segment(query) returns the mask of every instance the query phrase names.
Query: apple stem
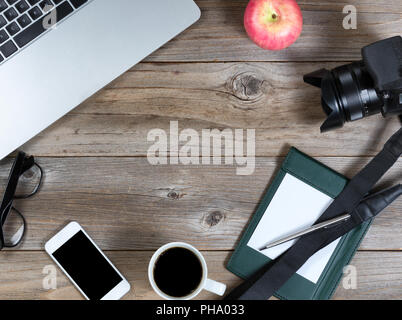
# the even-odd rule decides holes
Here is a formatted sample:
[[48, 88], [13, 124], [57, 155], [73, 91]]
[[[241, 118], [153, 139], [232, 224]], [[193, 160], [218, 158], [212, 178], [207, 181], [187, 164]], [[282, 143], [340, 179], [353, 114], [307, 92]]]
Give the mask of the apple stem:
[[269, 13], [268, 18], [269, 21], [274, 22], [278, 21], [279, 17], [280, 16], [276, 13], [278, 12], [272, 11], [274, 12]]

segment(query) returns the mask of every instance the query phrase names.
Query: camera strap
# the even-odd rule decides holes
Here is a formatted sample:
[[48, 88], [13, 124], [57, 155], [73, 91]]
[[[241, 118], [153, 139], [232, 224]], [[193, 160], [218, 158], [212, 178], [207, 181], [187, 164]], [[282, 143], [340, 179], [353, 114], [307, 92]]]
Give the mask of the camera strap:
[[316, 223], [319, 223], [348, 213], [352, 214], [350, 219], [332, 228], [320, 230], [302, 237], [288, 250], [275, 260], [265, 266], [249, 279], [230, 293], [225, 299], [230, 300], [267, 300], [289, 280], [303, 265], [311, 256], [324, 247], [355, 228], [364, 222], [373, 218], [401, 194], [402, 187], [400, 185], [375, 195], [366, 197], [375, 185], [382, 177], [396, 162], [402, 153], [402, 128], [389, 139], [380, 153], [349, 182], [341, 193], [332, 203]]

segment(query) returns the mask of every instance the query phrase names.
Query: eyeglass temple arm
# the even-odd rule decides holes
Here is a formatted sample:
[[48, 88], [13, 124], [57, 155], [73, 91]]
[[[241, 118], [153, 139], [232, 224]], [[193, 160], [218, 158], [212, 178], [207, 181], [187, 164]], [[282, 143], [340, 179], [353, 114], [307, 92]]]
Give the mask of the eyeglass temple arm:
[[11, 208], [19, 179], [26, 171], [30, 169], [35, 165], [35, 161], [33, 156], [28, 156], [23, 152], [19, 152], [14, 162], [12, 170], [10, 174], [9, 180], [5, 191], [4, 196], [0, 205], [0, 219], [1, 225], [3, 225]]
[[30, 169], [35, 165], [35, 161], [33, 156], [28, 156], [30, 157], [26, 157], [24, 160], [21, 172], [20, 176], [21, 175], [23, 174]]

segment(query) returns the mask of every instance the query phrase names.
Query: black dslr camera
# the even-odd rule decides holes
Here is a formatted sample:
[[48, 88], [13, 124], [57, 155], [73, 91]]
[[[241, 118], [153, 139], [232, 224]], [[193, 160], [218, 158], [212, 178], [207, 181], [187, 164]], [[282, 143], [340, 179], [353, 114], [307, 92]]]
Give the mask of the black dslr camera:
[[367, 46], [362, 49], [363, 60], [361, 61], [339, 67], [331, 71], [323, 69], [304, 76], [304, 81], [314, 86], [321, 88], [322, 92], [322, 105], [324, 110], [328, 117], [321, 127], [321, 132], [323, 132], [342, 127], [345, 122], [358, 120], [381, 112], [384, 117], [389, 116], [402, 114], [402, 39], [399, 35], [391, 38], [380, 41]]

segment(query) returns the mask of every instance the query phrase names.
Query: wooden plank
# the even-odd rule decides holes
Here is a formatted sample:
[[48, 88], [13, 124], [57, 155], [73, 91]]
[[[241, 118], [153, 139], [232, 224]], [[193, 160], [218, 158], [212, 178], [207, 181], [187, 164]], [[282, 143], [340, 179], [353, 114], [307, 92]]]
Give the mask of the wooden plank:
[[[155, 62], [202, 61], [339, 61], [360, 59], [360, 49], [364, 46], [378, 40], [399, 34], [402, 27], [402, 3], [398, 0], [388, 1], [384, 0], [378, 1], [374, 0], [341, 2], [313, 0], [305, 1], [298, 1], [303, 13], [304, 28], [301, 36], [295, 44], [286, 50], [277, 52], [267, 51], [259, 48], [248, 38], [243, 26], [243, 14], [248, 1], [240, 0], [196, 0], [197, 4], [201, 7], [202, 15], [200, 21], [152, 55], [146, 60]], [[358, 25], [356, 30], [345, 30], [342, 25], [345, 16], [342, 12], [345, 5], [356, 5]]]
[[[43, 187], [38, 195], [32, 199], [17, 201], [15, 206], [24, 213], [28, 222], [28, 229], [25, 240], [20, 249], [31, 250], [42, 250], [45, 242], [69, 221], [76, 220], [81, 223], [101, 247], [106, 250], [153, 250], [165, 243], [175, 241], [187, 241], [204, 250], [229, 250], [233, 249], [255, 210], [263, 194], [283, 160], [282, 158], [257, 158], [255, 174], [248, 176], [237, 176], [235, 166], [151, 166], [145, 158], [41, 158], [37, 160], [43, 167], [46, 174]], [[402, 199], [399, 199], [377, 219], [362, 244], [362, 249], [371, 250], [400, 250], [402, 241]], [[323, 163], [348, 176], [352, 176], [368, 162], [369, 158], [317, 158]], [[387, 186], [400, 180], [402, 169], [402, 161], [399, 161], [386, 177], [381, 185]], [[0, 183], [2, 187], [6, 184], [11, 159], [1, 164]]]
[[25, 151], [40, 156], [145, 156], [153, 142], [147, 142], [147, 135], [153, 128], [160, 128], [169, 133], [170, 121], [179, 121], [179, 129], [191, 128], [201, 134], [202, 129], [220, 129], [231, 128], [256, 129], [256, 155], [261, 156], [284, 156], [288, 150], [283, 146], [292, 145], [299, 147], [312, 156], [367, 156], [377, 154], [388, 137], [401, 126], [395, 118], [384, 120], [380, 115], [348, 124], [342, 129], [324, 134], [319, 133], [319, 128], [325, 118], [321, 106], [319, 90], [303, 83], [303, 75], [322, 67], [332, 68], [339, 64], [333, 63], [209, 63], [207, 64], [141, 64], [136, 67], [52, 126], [23, 147]]
[[[53, 264], [45, 252], [29, 252], [1, 251], [0, 267], [2, 271], [0, 275], [0, 299], [63, 299], [67, 300], [74, 299], [83, 299], [65, 276], [57, 268], [57, 290], [44, 290], [43, 283], [46, 274], [43, 273], [44, 267]], [[334, 299], [402, 299], [402, 254], [398, 252], [358, 252], [352, 264], [357, 269], [357, 289], [346, 290], [341, 283], [335, 294]], [[147, 266], [153, 252], [127, 252], [115, 251], [106, 253], [117, 267], [132, 285], [132, 291], [124, 298], [138, 300], [159, 298], [152, 290], [147, 279]], [[241, 280], [226, 270], [224, 266], [232, 252], [221, 251], [223, 252], [204, 252], [208, 265], [210, 278], [223, 282], [228, 285], [229, 290], [240, 284]], [[217, 299], [218, 297], [204, 291], [198, 298], [203, 299]]]

